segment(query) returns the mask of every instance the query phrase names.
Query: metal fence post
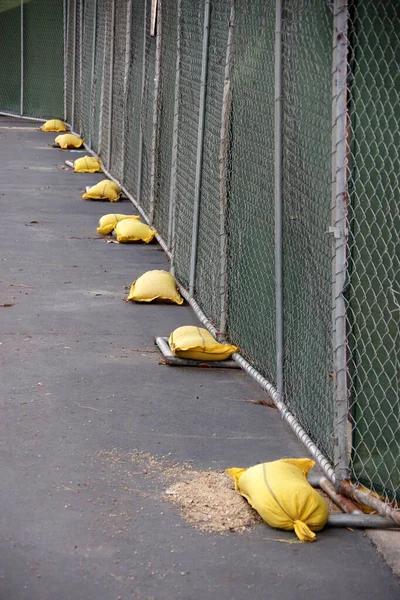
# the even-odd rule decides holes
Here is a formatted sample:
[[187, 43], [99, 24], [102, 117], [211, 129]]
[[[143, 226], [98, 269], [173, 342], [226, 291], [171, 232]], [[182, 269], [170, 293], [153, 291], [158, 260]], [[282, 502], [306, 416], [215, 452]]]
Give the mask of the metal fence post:
[[205, 105], [206, 101], [208, 60], [209, 34], [211, 5], [211, 0], [205, 0], [203, 40], [202, 57], [202, 64], [200, 88], [199, 117], [197, 146], [196, 169], [194, 196], [193, 224], [190, 269], [189, 292], [190, 296], [194, 297], [195, 282], [196, 276], [197, 254], [200, 202], [201, 182], [202, 172], [204, 133]]
[[174, 273], [174, 240], [175, 234], [174, 230], [175, 212], [175, 206], [177, 162], [178, 128], [179, 104], [180, 69], [180, 31], [181, 9], [181, 0], [177, 0], [177, 42], [176, 65], [175, 83], [174, 106], [174, 118], [173, 125], [172, 148], [171, 167], [170, 186], [169, 208], [168, 229], [168, 239], [167, 241], [168, 247], [171, 253], [171, 272]]
[[136, 196], [139, 206], [141, 202], [142, 166], [143, 158], [143, 129], [142, 116], [144, 95], [145, 83], [146, 61], [146, 45], [147, 23], [147, 1], [149, 0], [144, 0], [144, 13], [143, 46], [142, 69], [142, 85], [141, 89], [140, 110], [140, 130], [139, 141], [138, 164], [137, 192]]
[[335, 448], [336, 484], [340, 488], [340, 481], [349, 478], [347, 418], [348, 411], [346, 341], [346, 309], [343, 291], [345, 287], [347, 268], [346, 254], [347, 244], [346, 206], [347, 200], [347, 161], [346, 157], [347, 145], [346, 137], [347, 123], [346, 99], [347, 81], [347, 49], [348, 45], [347, 30], [348, 7], [347, 0], [334, 0], [334, 31], [335, 39], [333, 60], [334, 64], [333, 72], [334, 84], [333, 110], [335, 118], [335, 177], [333, 183], [335, 187], [335, 213], [333, 225], [331, 229], [335, 251], [334, 272], [334, 343], [333, 347], [335, 372], [335, 411], [337, 438]]
[[151, 161], [150, 182], [150, 203], [149, 218], [151, 223], [153, 224], [155, 207], [155, 181], [156, 177], [157, 151], [159, 106], [160, 84], [161, 51], [162, 19], [162, 2], [158, 0], [158, 5], [156, 25], [156, 44], [155, 67], [154, 89], [152, 135]]
[[107, 155], [107, 169], [110, 170], [111, 163], [112, 143], [111, 131], [112, 125], [113, 92], [114, 61], [114, 49], [115, 27], [115, 0], [111, 0], [111, 29], [110, 52], [110, 63], [109, 86], [109, 104], [108, 123], [107, 125], [108, 129], [107, 133], [108, 137], [107, 142], [107, 146], [108, 150]]
[[220, 268], [220, 319], [219, 338], [224, 339], [226, 335], [228, 298], [228, 286], [227, 273], [228, 251], [227, 212], [227, 204], [228, 200], [227, 195], [227, 157], [229, 141], [230, 114], [232, 93], [231, 80], [233, 49], [234, 4], [232, 0], [227, 43], [226, 58], [224, 78], [224, 84], [220, 141], [220, 154], [219, 158], [220, 168], [220, 259], [221, 263]]
[[132, 0], [128, 0], [127, 5], [127, 23], [126, 34], [125, 57], [124, 80], [123, 118], [123, 134], [122, 141], [121, 164], [121, 183], [124, 184], [125, 178], [125, 158], [126, 138], [127, 114], [128, 92], [128, 83], [130, 62], [131, 48], [132, 22]]
[[281, 0], [276, 0], [275, 45], [275, 284], [276, 306], [276, 370], [277, 392], [282, 398], [283, 390], [283, 356], [284, 352], [283, 321], [283, 290], [282, 241], [282, 30], [282, 4]]
[[[91, 77], [91, 96], [92, 92], [94, 83], [95, 59], [97, 35], [96, 33], [97, 25], [97, 0], [93, 0], [93, 26], [92, 49]], [[94, 102], [92, 102], [90, 109], [89, 127], [88, 138], [88, 144], [91, 149], [92, 146], [92, 132], [94, 116]]]
[[76, 58], [76, 18], [77, 4], [77, 0], [74, 0], [73, 7], [73, 37], [72, 60], [72, 83], [71, 106], [71, 127], [74, 132], [75, 130], [75, 86], [76, 68], [75, 64]]
[[22, 117], [24, 110], [24, 17], [23, 0], [21, 0], [20, 11], [20, 71], [20, 114]]

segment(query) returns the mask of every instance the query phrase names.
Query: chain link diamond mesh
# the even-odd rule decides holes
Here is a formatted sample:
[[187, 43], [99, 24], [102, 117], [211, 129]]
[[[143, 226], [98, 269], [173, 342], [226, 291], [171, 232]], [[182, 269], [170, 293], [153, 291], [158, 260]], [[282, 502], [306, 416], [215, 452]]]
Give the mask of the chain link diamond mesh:
[[82, 46], [82, 134], [88, 142], [91, 137], [91, 129], [92, 125], [91, 116], [92, 80], [93, 46], [93, 40], [95, 33], [95, 11], [96, 9], [94, 0], [84, 2], [84, 14]]
[[[64, 88], [64, 29], [63, 4], [62, 0], [50, 4], [44, 0], [32, 0], [23, 4], [23, 50], [22, 54], [23, 64], [23, 114], [39, 118], [63, 118], [64, 106], [63, 92]], [[9, 0], [0, 4], [0, 69], [0, 110], [20, 114], [21, 106], [21, 1]]]
[[24, 3], [24, 114], [42, 118], [63, 118], [64, 107], [63, 98], [64, 78], [63, 74], [64, 66], [63, 0], [50, 3], [45, 0], [33, 0]]
[[161, 40], [160, 63], [162, 67], [160, 71], [160, 83], [158, 109], [158, 119], [159, 125], [157, 151], [157, 169], [158, 177], [156, 181], [155, 196], [154, 224], [165, 240], [167, 240], [169, 221], [170, 191], [172, 154], [172, 145], [175, 105], [174, 107], [177, 49], [178, 8], [176, 0], [163, 0], [161, 7]]
[[221, 0], [212, 6], [210, 21], [209, 36], [207, 83], [204, 132], [202, 173], [197, 256], [195, 291], [197, 301], [212, 322], [219, 328], [221, 313], [221, 305], [219, 292], [221, 272], [220, 225], [220, 141], [225, 68], [231, 6], [231, 0]]
[[121, 181], [122, 179], [122, 166], [123, 162], [122, 157], [123, 147], [124, 125], [125, 112], [124, 108], [125, 94], [125, 63], [126, 41], [127, 13], [127, 0], [115, 0], [115, 16], [114, 39], [113, 70], [112, 108], [111, 131], [111, 162], [110, 167], [114, 175]]
[[328, 230], [331, 219], [332, 117], [332, 12], [326, 2], [321, 0], [285, 0], [282, 27], [282, 89], [283, 93], [282, 136], [283, 154], [282, 173], [283, 236], [284, 396], [285, 402], [297, 417], [304, 428], [328, 458], [333, 461], [334, 411], [332, 373], [333, 369], [332, 322], [332, 248]]
[[112, 33], [112, 0], [99, 0], [100, 3], [105, 5], [105, 31], [103, 72], [102, 79], [101, 106], [101, 116], [100, 120], [101, 134], [101, 142], [99, 146], [99, 154], [105, 165], [108, 165], [110, 149], [109, 141], [110, 139], [110, 127], [109, 122], [110, 112], [112, 108], [110, 104], [111, 97], [110, 94], [112, 83], [110, 80], [111, 75]]
[[154, 101], [155, 79], [156, 38], [150, 35], [151, 21], [151, 2], [147, 1], [146, 20], [145, 62], [145, 73], [142, 108], [141, 113], [142, 149], [141, 180], [141, 193], [140, 198], [142, 207], [149, 213], [151, 200], [151, 174], [152, 154], [153, 132], [153, 117]]
[[124, 181], [131, 192], [136, 198], [138, 195], [137, 184], [138, 186], [140, 125], [141, 111], [142, 77], [143, 65], [143, 36], [144, 4], [142, 0], [132, 0], [131, 43], [129, 62], [127, 98], [127, 108], [125, 135], [125, 166]]
[[[16, 0], [13, 3], [7, 3], [3, 8], [0, 4], [0, 56], [4, 58], [0, 62], [0, 110], [19, 114], [21, 97], [20, 91], [21, 69], [20, 47], [21, 45], [21, 13], [20, 2]], [[13, 39], [13, 52], [10, 51], [10, 39]]]
[[73, 122], [74, 129], [79, 135], [82, 133], [83, 123], [83, 94], [82, 77], [83, 47], [83, 0], [76, 0], [75, 43], [75, 96]]
[[238, 344], [243, 355], [265, 376], [275, 382], [275, 307], [274, 226], [274, 65], [275, 11], [273, 2], [246, 0], [235, 10], [230, 143], [230, 159], [228, 225], [228, 332], [232, 341]]
[[200, 0], [194, 0], [190, 2], [182, 2], [181, 7], [180, 32], [180, 45], [181, 49], [180, 64], [180, 79], [178, 119], [178, 138], [175, 213], [175, 233], [173, 243], [174, 251], [175, 271], [182, 284], [187, 287], [189, 283], [193, 219], [194, 192], [196, 172], [197, 148], [202, 57], [204, 9], [204, 2]]
[[104, 69], [105, 49], [106, 41], [105, 37], [106, 31], [106, 11], [105, 2], [97, 0], [96, 5], [96, 20], [94, 70], [91, 98], [91, 126], [90, 130], [91, 138], [91, 145], [94, 151], [99, 153], [101, 141], [102, 97], [103, 75]]
[[74, 59], [73, 53], [74, 39], [75, 34], [74, 25], [74, 0], [67, 0], [66, 23], [65, 25], [67, 29], [66, 34], [66, 72], [65, 76], [66, 82], [65, 97], [66, 109], [66, 118], [68, 123], [72, 124], [72, 114], [73, 108], [72, 104], [73, 90], [73, 68], [72, 64]]
[[398, 60], [398, 51], [400, 39], [400, 15], [397, 2], [379, 0], [373, 3], [350, 3], [349, 35], [350, 49], [348, 70], [349, 152], [349, 198], [348, 217], [349, 235], [348, 266], [349, 280], [346, 294], [348, 310], [348, 343], [350, 398], [349, 422], [351, 431], [351, 469], [353, 481], [364, 485], [382, 495], [389, 502], [395, 499], [400, 500], [400, 476], [399, 467], [400, 445], [400, 334], [399, 330], [400, 304], [400, 256], [399, 247], [400, 213], [398, 176], [400, 171], [399, 147], [400, 137], [399, 131], [400, 113], [399, 104], [400, 78]]

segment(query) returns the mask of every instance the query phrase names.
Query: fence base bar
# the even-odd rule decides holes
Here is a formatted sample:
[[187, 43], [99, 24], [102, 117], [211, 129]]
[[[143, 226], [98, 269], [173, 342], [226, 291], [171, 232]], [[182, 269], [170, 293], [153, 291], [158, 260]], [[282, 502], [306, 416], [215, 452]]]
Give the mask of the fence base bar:
[[20, 115], [20, 114], [6, 112], [4, 111], [0, 111], [0, 116], [3, 116], [16, 118], [31, 121], [42, 122], [42, 123], [46, 122], [46, 119], [33, 117]]
[[368, 529], [397, 529], [400, 525], [395, 523], [392, 519], [383, 517], [379, 515], [367, 515], [362, 513], [360, 514], [333, 514], [328, 517], [327, 527], [344, 527]]
[[337, 493], [335, 488], [329, 481], [326, 477], [317, 475], [310, 475], [308, 478], [308, 482], [314, 487], [321, 488], [330, 498], [344, 513], [351, 514], [363, 514], [359, 507], [352, 502], [352, 501]]
[[239, 365], [234, 360], [213, 361], [186, 359], [175, 356], [171, 350], [168, 342], [168, 338], [164, 337], [155, 337], [155, 343], [160, 350], [167, 364], [171, 366], [180, 366], [201, 367], [224, 368], [229, 368], [240, 369]]
[[392, 519], [392, 523], [400, 524], [400, 509], [384, 503], [384, 502], [367, 491], [363, 491], [355, 487], [347, 480], [342, 480], [339, 484], [339, 491], [356, 502], [359, 502], [369, 506], [378, 512], [383, 517]]

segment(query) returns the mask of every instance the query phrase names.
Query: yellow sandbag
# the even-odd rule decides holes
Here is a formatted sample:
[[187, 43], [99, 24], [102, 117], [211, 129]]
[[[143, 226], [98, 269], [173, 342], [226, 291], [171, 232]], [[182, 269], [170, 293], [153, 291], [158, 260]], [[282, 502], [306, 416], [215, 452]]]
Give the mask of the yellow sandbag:
[[317, 492], [307, 481], [307, 474], [316, 463], [309, 459], [283, 459], [276, 461], [259, 464], [248, 469], [227, 469], [227, 473], [234, 479], [236, 489], [250, 504], [271, 527], [287, 530], [294, 530], [298, 538], [303, 541], [314, 541], [316, 537], [314, 531], [320, 531], [327, 522], [329, 514], [327, 504]]
[[74, 172], [79, 173], [89, 173], [102, 172], [101, 164], [99, 159], [95, 157], [90, 156], [86, 156], [78, 159], [74, 161]]
[[67, 131], [67, 128], [64, 122], [60, 120], [54, 119], [53, 120], [49, 120], [44, 123], [40, 129], [43, 131], [48, 132], [63, 132]]
[[82, 147], [84, 140], [73, 134], [63, 134], [55, 137], [55, 143], [59, 145], [62, 149], [77, 148], [75, 149]]
[[117, 241], [124, 243], [130, 242], [141, 241], [149, 243], [153, 240], [157, 232], [144, 223], [136, 220], [126, 219], [117, 223], [115, 230]]
[[234, 353], [238, 351], [237, 347], [233, 345], [220, 343], [214, 339], [210, 332], [205, 329], [194, 326], [184, 326], [178, 328], [172, 332], [169, 338], [169, 345], [174, 355], [183, 358], [195, 360], [218, 361], [222, 361], [228, 359]]
[[127, 299], [136, 302], [149, 302], [156, 300], [169, 301], [181, 305], [183, 300], [178, 291], [176, 281], [171, 273], [161, 270], [153, 270], [145, 273], [134, 282], [131, 287], [130, 293]]
[[139, 215], [110, 214], [107, 214], [100, 218], [99, 222], [99, 226], [97, 227], [97, 231], [99, 234], [106, 235], [112, 232], [119, 221], [127, 219], [139, 219]]
[[106, 179], [101, 181], [97, 185], [93, 186], [86, 192], [82, 195], [82, 199], [89, 199], [98, 200], [107, 199], [112, 202], [115, 202], [119, 200], [121, 195], [121, 190], [119, 186], [114, 182], [110, 180]]

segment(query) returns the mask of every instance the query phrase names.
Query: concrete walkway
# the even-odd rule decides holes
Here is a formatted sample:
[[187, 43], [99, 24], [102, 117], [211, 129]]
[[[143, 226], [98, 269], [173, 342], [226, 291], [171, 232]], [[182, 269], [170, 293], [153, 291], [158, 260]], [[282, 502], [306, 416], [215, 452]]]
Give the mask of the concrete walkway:
[[[389, 600], [400, 598], [400, 583], [363, 533], [325, 529], [314, 544], [285, 544], [276, 539], [294, 540], [293, 533], [278, 532], [261, 525], [244, 534], [200, 533], [182, 519], [176, 507], [161, 500], [165, 486], [161, 478], [137, 467], [129, 458], [135, 449], [179, 463], [191, 462], [195, 469], [221, 470], [230, 466], [245, 466], [286, 456], [305, 456], [304, 449], [274, 409], [243, 401], [263, 397], [260, 388], [241, 371], [168, 368], [160, 363], [152, 341], [155, 335], [167, 335], [178, 325], [197, 323], [189, 306], [129, 305], [122, 301], [132, 280], [148, 269], [169, 267], [158, 245], [116, 245], [97, 238], [96, 227], [99, 216], [117, 209], [108, 203], [81, 201], [82, 188], [101, 179], [101, 175], [79, 175], [62, 169], [65, 161], [82, 155], [49, 147], [55, 135], [38, 132], [36, 123], [0, 118], [1, 215], [3, 219], [0, 258], [1, 423], [0, 600], [162, 600], [180, 598], [187, 600], [359, 599], [378, 598]], [[125, 201], [116, 206], [118, 211], [135, 213], [133, 205]]]

